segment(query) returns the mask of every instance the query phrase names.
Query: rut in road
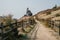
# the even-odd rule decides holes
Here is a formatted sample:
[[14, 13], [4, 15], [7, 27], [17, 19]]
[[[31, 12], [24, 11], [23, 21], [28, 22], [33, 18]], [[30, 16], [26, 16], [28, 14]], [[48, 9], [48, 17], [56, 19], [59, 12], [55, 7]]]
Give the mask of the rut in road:
[[[37, 23], [35, 27], [28, 35], [30, 38], [30, 40], [59, 40], [59, 39], [52, 35], [52, 32], [54, 32], [54, 31], [50, 29], [45, 27], [45, 25], [44, 25], [40, 22], [36, 20]], [[51, 32], [49, 31], [53, 31]]]

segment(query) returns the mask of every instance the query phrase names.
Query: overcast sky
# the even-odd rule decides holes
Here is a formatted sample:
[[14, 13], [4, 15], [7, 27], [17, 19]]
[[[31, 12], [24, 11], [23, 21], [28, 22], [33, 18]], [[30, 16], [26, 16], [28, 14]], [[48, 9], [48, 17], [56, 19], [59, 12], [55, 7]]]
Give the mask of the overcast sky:
[[12, 17], [17, 18], [19, 18], [23, 16], [26, 12], [26, 8], [28, 7], [32, 12], [34, 14], [35, 14], [40, 11], [43, 10], [50, 8], [52, 8], [56, 3], [59, 7], [60, 5], [60, 0], [0, 0], [0, 17], [2, 15], [6, 15], [10, 14], [15, 15]]

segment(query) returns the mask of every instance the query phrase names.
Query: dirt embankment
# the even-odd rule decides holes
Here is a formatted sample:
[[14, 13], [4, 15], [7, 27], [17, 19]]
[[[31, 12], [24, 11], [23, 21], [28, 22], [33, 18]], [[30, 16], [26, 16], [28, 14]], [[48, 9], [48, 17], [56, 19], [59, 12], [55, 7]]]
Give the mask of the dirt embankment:
[[28, 35], [31, 39], [32, 40], [59, 40], [59, 38], [53, 35], [57, 34], [52, 30], [50, 28], [46, 28], [45, 25], [44, 25], [40, 22], [36, 20], [37, 23], [35, 27]]

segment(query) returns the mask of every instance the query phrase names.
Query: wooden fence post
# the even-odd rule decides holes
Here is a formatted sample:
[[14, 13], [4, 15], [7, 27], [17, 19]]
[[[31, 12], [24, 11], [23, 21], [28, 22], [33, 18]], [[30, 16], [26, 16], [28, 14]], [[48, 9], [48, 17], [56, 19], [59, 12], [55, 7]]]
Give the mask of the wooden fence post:
[[0, 40], [3, 40], [3, 23], [0, 23]]
[[59, 24], [59, 37], [60, 35], [60, 22]]
[[15, 22], [17, 27], [17, 20]]
[[24, 30], [24, 26], [23, 28], [24, 24], [22, 19], [22, 30]]

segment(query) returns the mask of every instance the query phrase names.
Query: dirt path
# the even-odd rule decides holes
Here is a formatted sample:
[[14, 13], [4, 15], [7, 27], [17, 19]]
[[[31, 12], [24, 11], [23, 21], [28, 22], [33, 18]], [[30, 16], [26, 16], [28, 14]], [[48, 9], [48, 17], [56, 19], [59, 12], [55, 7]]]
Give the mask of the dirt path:
[[[53, 31], [50, 29], [45, 27], [43, 24], [36, 20], [37, 23], [35, 27], [29, 34], [29, 35], [31, 39], [32, 40], [59, 40], [54, 36], [52, 34]], [[52, 32], [51, 33], [51, 31], [52, 31]]]

